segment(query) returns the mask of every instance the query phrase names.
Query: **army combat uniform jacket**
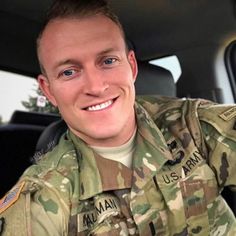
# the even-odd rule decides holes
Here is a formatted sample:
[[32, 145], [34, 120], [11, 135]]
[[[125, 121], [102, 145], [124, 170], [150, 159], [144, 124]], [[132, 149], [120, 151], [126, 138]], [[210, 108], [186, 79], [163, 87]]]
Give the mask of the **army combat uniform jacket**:
[[235, 128], [236, 107], [232, 106], [218, 105], [202, 100], [185, 100], [165, 98], [138, 98], [135, 105], [137, 128], [132, 168], [130, 169], [120, 163], [100, 157], [81, 140], [69, 132], [62, 137], [59, 143], [52, 151], [47, 153], [38, 163], [27, 169], [16, 185], [0, 202], [0, 232], [5, 236], [35, 235], [40, 236], [48, 235], [52, 236], [75, 235], [112, 235], [139, 235], [143, 236], [156, 235], [170, 236], [189, 235], [199, 236], [216, 235], [236, 235], [236, 219], [220, 194], [225, 185], [235, 188], [236, 180], [236, 133]]

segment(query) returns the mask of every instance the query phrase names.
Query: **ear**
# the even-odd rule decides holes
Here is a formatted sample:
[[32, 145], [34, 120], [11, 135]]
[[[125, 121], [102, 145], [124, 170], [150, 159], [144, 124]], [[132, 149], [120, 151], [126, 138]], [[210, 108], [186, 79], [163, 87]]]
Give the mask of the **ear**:
[[40, 74], [37, 79], [39, 84], [39, 86], [42, 91], [49, 101], [55, 106], [57, 106], [57, 103], [55, 98], [51, 90], [50, 85], [48, 78], [41, 74]]
[[135, 54], [133, 50], [130, 50], [128, 53], [128, 60], [131, 67], [132, 72], [133, 76], [133, 77], [134, 83], [137, 77], [138, 72], [138, 68], [136, 59]]

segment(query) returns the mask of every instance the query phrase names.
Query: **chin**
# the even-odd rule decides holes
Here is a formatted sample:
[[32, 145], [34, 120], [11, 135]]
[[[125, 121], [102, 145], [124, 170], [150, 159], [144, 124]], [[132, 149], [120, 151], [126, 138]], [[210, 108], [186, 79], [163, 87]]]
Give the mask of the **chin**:
[[[102, 140], [107, 139], [111, 139], [115, 137], [120, 133], [118, 132], [97, 132], [97, 130], [94, 132], [93, 133], [93, 135], [90, 136], [93, 137], [95, 139]], [[95, 132], [96, 132], [96, 135], [94, 135]]]
[[[88, 134], [89, 136], [95, 139], [110, 139], [115, 137], [119, 135], [121, 131], [116, 127], [116, 129], [112, 128], [114, 129], [104, 130], [103, 128], [99, 128], [95, 129], [89, 131]], [[113, 126], [115, 126], [114, 124]], [[90, 132], [90, 136], [89, 134]]]

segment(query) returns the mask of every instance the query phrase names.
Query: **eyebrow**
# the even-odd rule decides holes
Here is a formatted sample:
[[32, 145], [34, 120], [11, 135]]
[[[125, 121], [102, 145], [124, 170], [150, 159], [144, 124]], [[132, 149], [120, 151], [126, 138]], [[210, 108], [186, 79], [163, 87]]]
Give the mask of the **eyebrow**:
[[[56, 63], [56, 65], [54, 67], [55, 69], [59, 67], [67, 64], [71, 64], [75, 65], [82, 66], [82, 64], [79, 60], [73, 59], [65, 59], [67, 60], [62, 60]], [[114, 48], [109, 48], [107, 49], [106, 49], [102, 51], [97, 54], [97, 57], [99, 57], [105, 54], [112, 53], [110, 52], [115, 52], [119, 51], [118, 49]]]
[[55, 68], [57, 68], [64, 65], [68, 64], [72, 64], [81, 66], [81, 64], [78, 60], [72, 59], [65, 59], [67, 60], [62, 60], [57, 63], [56, 64], [54, 67]]
[[118, 49], [113, 48], [110, 48], [106, 49], [98, 53], [98, 56], [102, 56], [101, 55], [109, 53], [118, 51]]

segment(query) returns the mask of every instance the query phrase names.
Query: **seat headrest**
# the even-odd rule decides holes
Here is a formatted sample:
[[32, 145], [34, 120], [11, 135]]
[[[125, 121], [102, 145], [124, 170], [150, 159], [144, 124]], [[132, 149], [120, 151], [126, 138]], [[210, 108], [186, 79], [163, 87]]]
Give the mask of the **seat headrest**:
[[56, 114], [46, 113], [34, 112], [22, 111], [16, 110], [12, 115], [10, 120], [9, 123], [12, 124], [23, 124], [30, 125], [28, 124], [42, 126], [47, 126], [51, 123], [55, 121], [60, 120], [60, 115]]
[[172, 96], [172, 97], [176, 96], [176, 86], [174, 82], [174, 79], [170, 71], [161, 67], [144, 62], [139, 62], [138, 65], [138, 75], [135, 83], [136, 93], [138, 95], [155, 95]]

